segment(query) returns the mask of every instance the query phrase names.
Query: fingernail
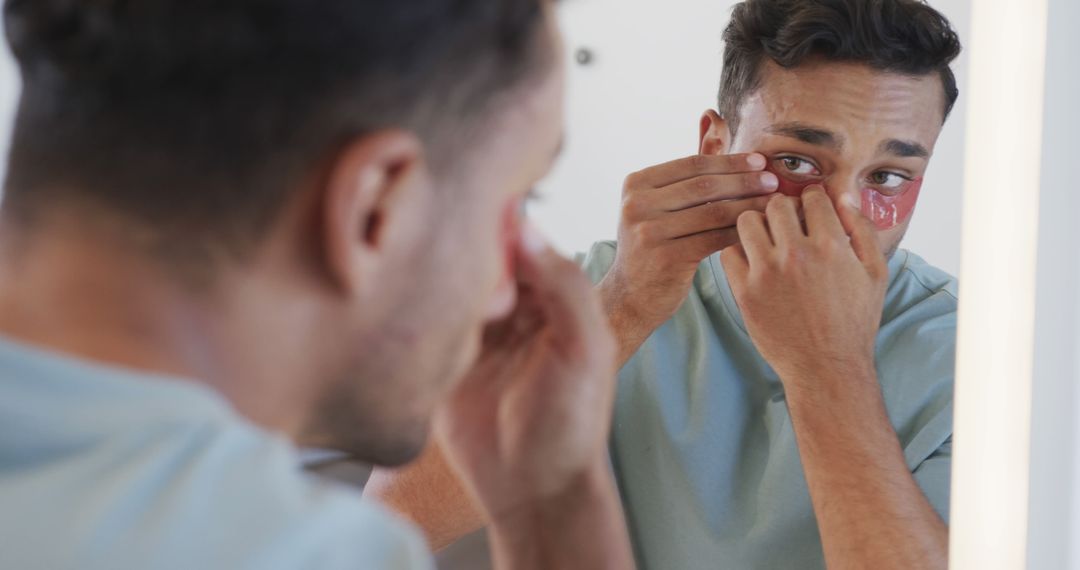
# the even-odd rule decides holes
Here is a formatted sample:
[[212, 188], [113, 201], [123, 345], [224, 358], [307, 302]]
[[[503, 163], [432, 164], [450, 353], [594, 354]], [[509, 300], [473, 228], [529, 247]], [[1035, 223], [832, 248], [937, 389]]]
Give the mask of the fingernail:
[[522, 225], [521, 239], [523, 248], [532, 255], [540, 254], [548, 249], [548, 245], [547, 241], [531, 221], [526, 220]]
[[747, 162], [750, 168], [758, 169], [766, 167], [766, 160], [764, 156], [759, 154], [752, 154], [747, 157]]
[[761, 173], [760, 181], [764, 189], [774, 189], [778, 188], [779, 182], [778, 177], [774, 174], [769, 172]]

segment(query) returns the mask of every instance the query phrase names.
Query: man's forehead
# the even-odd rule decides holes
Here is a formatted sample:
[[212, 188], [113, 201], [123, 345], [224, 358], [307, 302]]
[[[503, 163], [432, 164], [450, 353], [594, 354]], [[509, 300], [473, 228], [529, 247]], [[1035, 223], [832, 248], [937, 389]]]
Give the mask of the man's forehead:
[[[775, 123], [770, 125], [765, 129], [766, 133], [790, 138], [811, 145], [827, 148], [836, 151], [842, 151], [848, 144], [847, 135], [840, 131], [833, 130], [828, 127], [805, 123], [791, 122], [787, 123]], [[929, 158], [931, 153], [925, 144], [914, 139], [908, 140], [897, 138], [888, 138], [881, 141], [877, 146], [878, 154], [889, 154], [904, 158]]]
[[[925, 148], [932, 147], [940, 131], [944, 112], [944, 90], [937, 74], [918, 77], [876, 70], [862, 64], [817, 61], [791, 69], [784, 69], [769, 61], [763, 68], [759, 88], [748, 97], [741, 109], [741, 125], [773, 134], [792, 135], [807, 143], [840, 146], [851, 143], [876, 145], [890, 141], [912, 141]], [[890, 150], [909, 155], [919, 154], [918, 150], [893, 144]]]

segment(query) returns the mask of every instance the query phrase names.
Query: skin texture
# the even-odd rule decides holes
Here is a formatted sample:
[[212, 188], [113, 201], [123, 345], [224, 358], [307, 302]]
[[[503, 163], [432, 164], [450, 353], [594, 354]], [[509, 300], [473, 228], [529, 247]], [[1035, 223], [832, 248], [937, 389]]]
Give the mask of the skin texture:
[[[301, 443], [342, 449], [376, 464], [393, 465], [412, 460], [425, 445], [434, 416], [448, 438], [446, 447], [477, 504], [492, 523], [494, 556], [501, 568], [631, 568], [630, 550], [617, 494], [604, 462], [614, 378], [614, 344], [592, 287], [576, 266], [557, 255], [518, 218], [522, 199], [551, 166], [562, 140], [564, 73], [559, 35], [548, 8], [544, 44], [555, 63], [539, 69], [487, 118], [482, 135], [469, 137], [474, 147], [459, 151], [456, 173], [434, 173], [425, 158], [429, 150], [413, 133], [389, 129], [353, 139], [294, 195], [251, 259], [217, 265], [212, 280], [199, 288], [188, 287], [172, 265], [138, 249], [139, 235], [155, 231], [91, 203], [53, 204], [30, 224], [5, 214], [0, 226], [0, 335], [109, 365], [191, 379], [219, 391], [247, 419]], [[528, 473], [527, 485], [504, 484]]]
[[[874, 348], [887, 280], [886, 259], [895, 251], [908, 227], [918, 193], [913, 182], [923, 177], [943, 122], [944, 92], [938, 76], [912, 77], [880, 72], [858, 64], [812, 61], [790, 70], [767, 63], [760, 88], [742, 103], [739, 132], [731, 133], [724, 118], [710, 110], [700, 122], [700, 154], [636, 172], [626, 179], [616, 261], [597, 289], [617, 338], [620, 364], [628, 360], [652, 331], [672, 316], [685, 299], [700, 261], [719, 250], [734, 292], [756, 347], [782, 377], [829, 568], [945, 568], [948, 530], [922, 494], [906, 466], [897, 437], [886, 414], [875, 371]], [[466, 497], [437, 449], [429, 449], [419, 462], [402, 471], [379, 474], [371, 490], [414, 517], [439, 547], [485, 524], [482, 515], [460, 499]], [[884, 195], [906, 190], [911, 211], [898, 224], [878, 227], [860, 213], [865, 188]]]

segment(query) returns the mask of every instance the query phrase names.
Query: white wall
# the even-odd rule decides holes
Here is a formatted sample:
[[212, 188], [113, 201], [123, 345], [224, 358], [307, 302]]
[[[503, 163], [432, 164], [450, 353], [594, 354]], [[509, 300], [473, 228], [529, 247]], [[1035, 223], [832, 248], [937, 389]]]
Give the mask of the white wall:
[[1035, 350], [1032, 391], [1028, 568], [1080, 569], [1080, 551], [1075, 539], [1080, 528], [1080, 495], [1077, 476], [1080, 472], [1080, 390], [1077, 383], [1080, 378], [1080, 260], [1080, 229], [1075, 222], [1080, 202], [1075, 186], [1076, 135], [1080, 130], [1080, 112], [1075, 105], [1080, 99], [1080, 66], [1074, 57], [1080, 52], [1080, 37], [1076, 34], [1075, 23], [1080, 20], [1080, 4], [1074, 0], [1050, 0], [1048, 7], [1048, 33], [1038, 260]]
[[[569, 55], [584, 46], [595, 53], [594, 63], [585, 67], [572, 62], [570, 72], [567, 152], [553, 175], [542, 186], [543, 200], [532, 208], [532, 215], [556, 245], [568, 252], [585, 250], [593, 241], [615, 238], [621, 189], [624, 176], [641, 168], [697, 152], [698, 120], [705, 108], [714, 108], [721, 67], [721, 37], [733, 0], [565, 0], [561, 8]], [[966, 74], [966, 56], [955, 66], [963, 95], [940, 140], [911, 231], [904, 245], [951, 273], [959, 273], [961, 187], [966, 108], [963, 87]], [[971, 0], [931, 0], [957, 27], [962, 39], [967, 39]]]

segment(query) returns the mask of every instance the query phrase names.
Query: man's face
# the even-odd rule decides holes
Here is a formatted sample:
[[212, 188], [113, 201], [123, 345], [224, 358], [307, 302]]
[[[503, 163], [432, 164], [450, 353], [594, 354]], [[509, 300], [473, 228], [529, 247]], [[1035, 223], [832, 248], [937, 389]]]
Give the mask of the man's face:
[[945, 94], [938, 74], [916, 77], [878, 71], [861, 64], [827, 62], [818, 60], [787, 70], [769, 61], [762, 71], [761, 87], [744, 101], [740, 113], [740, 122], [727, 153], [759, 152], [767, 157], [769, 170], [778, 175], [783, 192], [797, 194], [801, 188], [813, 183], [822, 183], [834, 198], [844, 194], [856, 195], [878, 227], [878, 240], [884, 254], [894, 253], [908, 228], [926, 168], [942, 126]]
[[422, 291], [417, 291], [427, 337], [435, 354], [427, 362], [431, 366], [420, 375], [430, 379], [432, 404], [440, 400], [447, 390], [469, 370], [478, 357], [483, 330], [490, 323], [508, 316], [517, 301], [516, 253], [523, 222], [524, 204], [528, 196], [552, 168], [560, 151], [563, 138], [563, 118], [564, 71], [560, 63], [553, 69], [545, 70], [539, 82], [530, 83], [490, 129], [475, 141], [477, 147], [463, 151], [465, 155], [452, 182], [438, 189], [450, 197], [434, 215], [442, 221], [438, 235], [432, 235], [427, 268], [420, 268]]
[[[324, 397], [317, 424], [303, 443], [343, 449], [380, 464], [397, 464], [411, 459], [423, 448], [435, 408], [478, 358], [484, 326], [509, 314], [516, 304], [515, 254], [522, 221], [522, 205], [528, 194], [552, 167], [563, 138], [564, 70], [558, 33], [549, 14], [549, 60], [555, 60], [513, 91], [514, 100], [498, 106], [497, 116], [486, 119], [482, 127], [441, 152], [453, 153], [455, 161], [449, 173], [429, 181], [430, 190], [405, 198], [412, 220], [393, 239], [395, 251], [380, 288], [379, 309], [352, 307], [369, 322], [337, 352], [351, 355], [333, 374], [339, 378]], [[373, 312], [382, 315], [377, 323], [370, 320]]]

